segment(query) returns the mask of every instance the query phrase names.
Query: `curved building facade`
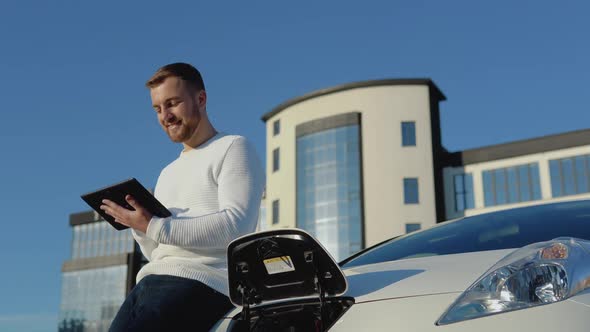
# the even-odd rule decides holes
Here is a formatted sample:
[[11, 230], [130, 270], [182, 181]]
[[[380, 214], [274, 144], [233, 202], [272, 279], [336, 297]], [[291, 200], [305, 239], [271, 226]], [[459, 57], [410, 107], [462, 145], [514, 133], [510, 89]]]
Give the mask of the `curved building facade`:
[[440, 141], [439, 102], [446, 98], [430, 79], [392, 79], [352, 83], [318, 91], [290, 100], [263, 116], [267, 129], [267, 174], [266, 205], [269, 228], [296, 227], [306, 230], [320, 240], [338, 261], [359, 250], [393, 236], [431, 225], [444, 218], [444, 200], [438, 198], [443, 190], [441, 155], [445, 153]]

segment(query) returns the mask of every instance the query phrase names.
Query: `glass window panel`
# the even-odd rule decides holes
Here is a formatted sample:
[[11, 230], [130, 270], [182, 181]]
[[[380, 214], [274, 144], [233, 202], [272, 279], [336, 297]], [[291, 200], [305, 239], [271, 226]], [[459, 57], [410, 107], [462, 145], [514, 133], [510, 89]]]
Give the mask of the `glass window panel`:
[[115, 230], [113, 237], [113, 245], [112, 247], [113, 255], [116, 255], [121, 253], [119, 237], [120, 232], [116, 231]]
[[111, 232], [112, 233], [111, 240], [111, 250], [114, 256], [115, 255], [119, 253], [118, 244], [119, 243], [118, 238], [118, 230], [117, 232], [114, 228]]
[[126, 252], [127, 244], [127, 230], [122, 230], [124, 231], [119, 231], [119, 251], [121, 254]]
[[419, 203], [418, 184], [418, 179], [416, 178], [404, 178], [403, 180], [404, 194], [404, 203], [407, 204], [415, 204]]
[[98, 256], [105, 256], [105, 250], [106, 232], [107, 230], [104, 222], [98, 222], [99, 235], [98, 252]]
[[506, 178], [504, 170], [503, 169], [501, 170], [496, 170], [495, 173], [495, 186], [496, 200], [496, 204], [503, 204], [507, 203], [507, 197]]
[[279, 134], [280, 132], [280, 120], [277, 120], [273, 122], [273, 136], [275, 136]]
[[87, 226], [86, 224], [86, 236], [87, 234], [86, 241], [86, 257], [92, 257], [94, 244], [94, 234], [92, 224], [88, 224]]
[[86, 242], [86, 253], [85, 257], [92, 257], [93, 241], [93, 235], [92, 226], [91, 224], [87, 224], [86, 227], [86, 233], [87, 237]]
[[561, 164], [563, 177], [564, 189], [564, 195], [572, 195], [576, 193], [575, 187], [574, 174], [573, 164], [572, 159], [568, 158], [569, 159], [562, 159]]
[[462, 193], [460, 193], [455, 196], [456, 198], [455, 202], [456, 204], [456, 211], [463, 211], [466, 209], [465, 202], [465, 195]]
[[111, 322], [124, 300], [127, 274], [127, 266], [123, 265], [80, 271], [64, 272], [62, 279], [62, 296], [60, 308], [60, 327], [67, 327], [66, 331], [107, 331]]
[[100, 223], [95, 222], [90, 224], [90, 229], [92, 236], [91, 235], [90, 250], [90, 257], [96, 257], [98, 253], [97, 252], [98, 246], [97, 248], [98, 236], [99, 236], [97, 226]]
[[482, 174], [484, 189], [484, 202], [485, 206], [491, 206], [495, 205], [495, 201], [494, 188], [492, 177], [492, 172], [490, 171], [483, 171]]
[[73, 232], [72, 251], [72, 258], [75, 259], [79, 257], [80, 234], [80, 227], [78, 226], [74, 226], [73, 228]]
[[[361, 221], [359, 212], [356, 220], [351, 221], [350, 207], [360, 201], [359, 190], [353, 188], [360, 188], [360, 159], [358, 139], [359, 131], [358, 125], [335, 128], [297, 138], [296, 147], [298, 157], [296, 162], [297, 174], [297, 226], [306, 230], [312, 234], [338, 259], [352, 254], [352, 243], [361, 243], [360, 230]], [[326, 226], [318, 229], [318, 225]]]
[[111, 228], [109, 224], [104, 226], [108, 226], [106, 230], [106, 238], [105, 251], [105, 255], [113, 255], [114, 253], [114, 239], [116, 231], [112, 226]]
[[274, 200], [272, 203], [272, 223], [275, 224], [279, 223], [279, 200]]
[[465, 193], [464, 174], [458, 174], [453, 176], [455, 195], [454, 194], [455, 200], [455, 210], [457, 211], [461, 211], [465, 210]]
[[98, 224], [99, 223], [95, 222], [91, 224], [91, 229], [92, 239], [91, 244], [90, 257], [96, 257], [98, 253], [97, 252], [98, 246], [97, 248], [98, 236], [98, 230], [97, 228]]
[[110, 228], [113, 228], [105, 222], [104, 221], [103, 226], [104, 228], [105, 226], [104, 233], [104, 237], [105, 235], [104, 242], [104, 255], [107, 256], [111, 255], [112, 232], [111, 232]]
[[105, 236], [105, 249], [104, 251], [106, 256], [109, 256], [113, 254], [113, 238], [115, 234], [116, 230], [105, 222], [106, 229]]
[[122, 253], [126, 253], [127, 243], [127, 230], [119, 231], [120, 235], [119, 239], [120, 243], [120, 252]]
[[464, 176], [463, 174], [459, 174], [454, 176], [454, 183], [455, 191], [456, 193], [460, 193], [464, 192], [464, 185], [463, 180]]
[[515, 203], [519, 201], [519, 186], [517, 176], [517, 171], [515, 167], [508, 167], [510, 168], [507, 168], [508, 183], [507, 181], [508, 187], [508, 202], [511, 203]]
[[273, 151], [273, 172], [279, 170], [280, 162], [280, 155], [279, 148], [275, 148]]
[[532, 200], [537, 200], [541, 199], [540, 177], [539, 168], [537, 163], [534, 163], [530, 165], [530, 176], [532, 183], [532, 191], [533, 195]]
[[83, 258], [87, 257], [87, 253], [88, 239], [87, 224], [82, 225], [78, 226], [80, 229], [80, 236], [81, 234], [80, 240], [81, 238], [80, 245], [80, 253], [79, 258]]
[[87, 224], [87, 252], [86, 257], [93, 257], [94, 252], [94, 237], [95, 233], [94, 231], [93, 224]]
[[91, 240], [89, 244], [90, 244], [90, 248], [89, 257], [96, 257], [97, 255], [97, 250], [98, 230], [98, 224], [99, 223], [95, 222], [91, 224], [90, 223]]
[[562, 182], [561, 172], [560, 168], [560, 164], [558, 160], [552, 160], [549, 162], [550, 168], [550, 173], [552, 192], [552, 196], [555, 197], [559, 197], [563, 195]]
[[[485, 206], [491, 206], [500, 204], [513, 203], [541, 199], [540, 181], [538, 163], [532, 163], [530, 164], [510, 167], [487, 171], [482, 172], [484, 188], [484, 202]], [[472, 192], [472, 184], [468, 185], [471, 189], [466, 190], [466, 192]], [[470, 201], [474, 198], [471, 193]]]
[[518, 167], [519, 186], [520, 198], [521, 201], [531, 201], [530, 178], [529, 169], [528, 165], [523, 165]]
[[415, 146], [416, 144], [415, 127], [415, 122], [402, 122], [401, 126], [402, 128], [402, 146]]
[[120, 243], [120, 252], [122, 253], [126, 253], [127, 247], [127, 230], [119, 231], [120, 235], [119, 239]]
[[586, 160], [585, 156], [579, 156], [575, 158], [575, 169], [576, 185], [577, 193], [585, 193], [589, 191], [588, 182], [588, 172], [586, 164]]
[[583, 156], [578, 156], [550, 161], [550, 169], [552, 189], [552, 193], [554, 197], [589, 192], [590, 190], [590, 172], [589, 167], [590, 159], [590, 155], [581, 155]]
[[410, 233], [421, 229], [421, 224], [419, 223], [405, 223], [406, 233]]
[[465, 198], [465, 205], [466, 209], [473, 209], [474, 207], [473, 183], [473, 178], [471, 173], [467, 173], [469, 174], [465, 174], [464, 185], [465, 183], [465, 193], [466, 191]]

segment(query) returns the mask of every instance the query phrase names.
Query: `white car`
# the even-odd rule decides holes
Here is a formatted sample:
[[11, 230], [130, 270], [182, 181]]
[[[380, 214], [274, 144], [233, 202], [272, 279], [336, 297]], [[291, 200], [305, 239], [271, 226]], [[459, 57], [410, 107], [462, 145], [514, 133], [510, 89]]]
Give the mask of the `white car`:
[[590, 205], [590, 200], [541, 205], [506, 210], [464, 218], [439, 224], [432, 228], [398, 237], [369, 248], [337, 264], [319, 243], [306, 233], [296, 229], [285, 229], [248, 235], [232, 242], [228, 248], [230, 299], [238, 306], [214, 327], [213, 331], [454, 331], [556, 331], [563, 332], [590, 331]]

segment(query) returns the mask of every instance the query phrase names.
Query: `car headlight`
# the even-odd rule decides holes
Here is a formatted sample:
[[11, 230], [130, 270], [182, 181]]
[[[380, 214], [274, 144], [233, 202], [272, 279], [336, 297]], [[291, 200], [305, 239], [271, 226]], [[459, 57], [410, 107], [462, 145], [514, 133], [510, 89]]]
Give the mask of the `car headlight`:
[[438, 320], [436, 325], [443, 325], [465, 320], [552, 303], [566, 299], [590, 287], [590, 241], [572, 238], [558, 238], [550, 241], [532, 244], [519, 249], [500, 260], [462, 294]]

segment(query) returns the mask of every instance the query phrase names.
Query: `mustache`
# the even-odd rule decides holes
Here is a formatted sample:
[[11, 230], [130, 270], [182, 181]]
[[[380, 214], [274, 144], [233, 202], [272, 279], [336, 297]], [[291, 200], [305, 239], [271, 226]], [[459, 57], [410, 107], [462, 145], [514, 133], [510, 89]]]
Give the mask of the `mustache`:
[[164, 121], [163, 120], [163, 124], [166, 126], [177, 124], [181, 122], [181, 120], [175, 117], [172, 118]]

